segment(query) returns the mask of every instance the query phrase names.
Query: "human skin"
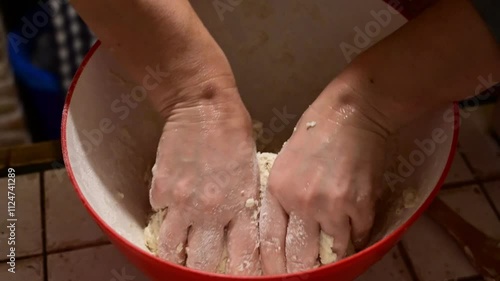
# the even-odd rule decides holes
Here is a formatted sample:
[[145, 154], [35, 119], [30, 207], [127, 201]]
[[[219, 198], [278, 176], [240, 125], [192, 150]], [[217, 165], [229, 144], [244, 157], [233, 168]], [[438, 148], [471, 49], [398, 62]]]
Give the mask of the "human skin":
[[[240, 98], [231, 68], [224, 54], [198, 18], [187, 0], [166, 1], [148, 0], [125, 1], [121, 0], [74, 0], [74, 6], [105, 46], [139, 84], [145, 78], [147, 66], [154, 69], [158, 66], [165, 77], [163, 83], [149, 92], [149, 98], [164, 118], [165, 124], [158, 148], [150, 195], [150, 203], [155, 210], [168, 208], [168, 213], [160, 229], [159, 256], [169, 261], [203, 271], [215, 272], [224, 248], [228, 249], [230, 261], [227, 270], [230, 275], [260, 275], [260, 265], [258, 241], [258, 222], [252, 218], [254, 210], [244, 207], [249, 198], [258, 199], [259, 193], [258, 169], [252, 132], [251, 119]], [[230, 174], [229, 178], [218, 180], [223, 174]], [[223, 240], [227, 226], [227, 241]]]
[[[498, 46], [486, 26], [468, 0], [441, 0], [417, 18], [358, 57], [323, 91], [302, 117], [295, 132], [277, 158], [270, 177], [267, 199], [263, 203], [260, 224], [260, 257], [264, 274], [291, 273], [313, 268], [318, 255], [320, 229], [335, 238], [333, 249], [339, 258], [344, 258], [349, 240], [360, 250], [368, 239], [375, 215], [374, 205], [381, 191], [383, 151], [390, 134], [431, 109], [473, 95], [479, 76], [498, 78], [500, 74], [500, 54]], [[189, 242], [186, 266], [214, 272], [224, 244], [222, 237], [224, 227], [229, 226], [230, 273], [238, 275], [256, 275], [261, 267], [257, 247], [259, 232], [244, 207], [246, 199], [258, 196], [258, 182], [255, 172], [255, 147], [252, 143], [250, 118], [239, 97], [232, 71], [223, 53], [196, 15], [188, 1], [121, 0], [72, 0], [75, 7], [103, 43], [138, 82], [144, 77], [146, 67], [160, 65], [170, 76], [162, 85], [149, 93], [150, 98], [165, 119], [166, 125], [159, 145], [150, 202], [155, 209], [169, 207], [169, 213], [161, 229], [160, 256], [172, 262], [183, 264], [186, 257], [186, 251], [176, 252], [178, 244]], [[209, 192], [212, 196], [205, 196], [212, 175], [224, 170], [228, 161], [237, 167], [229, 185], [217, 186]], [[252, 265], [241, 273], [236, 267], [246, 261]], [[208, 235], [217, 237], [207, 244], [202, 237]], [[316, 120], [316, 127], [308, 129], [305, 124]], [[243, 190], [246, 196], [221, 196], [225, 194], [237, 194]], [[229, 148], [238, 146], [247, 153], [239, 153]]]
[[[263, 211], [266, 215], [261, 221], [261, 252], [264, 274], [293, 273], [312, 268], [318, 255], [318, 240], [320, 228], [335, 239], [333, 249], [340, 259], [345, 257], [349, 239], [359, 249], [363, 248], [368, 240], [375, 216], [374, 204], [381, 193], [384, 153], [387, 137], [399, 128], [430, 110], [473, 95], [476, 90], [479, 76], [500, 80], [500, 49], [483, 21], [468, 0], [441, 0], [421, 15], [358, 57], [337, 77], [326, 88], [301, 118], [296, 130], [278, 157], [271, 172], [267, 200], [263, 204]], [[307, 130], [305, 123], [313, 120], [317, 122], [316, 128]], [[307, 239], [301, 239], [294, 234], [302, 231]]]

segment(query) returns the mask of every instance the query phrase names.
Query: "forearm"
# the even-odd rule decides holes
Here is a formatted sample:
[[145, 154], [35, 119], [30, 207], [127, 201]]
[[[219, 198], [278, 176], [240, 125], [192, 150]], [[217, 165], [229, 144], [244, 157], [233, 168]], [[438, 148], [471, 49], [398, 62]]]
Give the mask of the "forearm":
[[72, 0], [73, 4], [79, 13], [101, 41], [105, 47], [109, 48], [115, 57], [139, 84], [147, 74], [146, 68], [160, 69], [162, 73], [167, 73], [160, 87], [150, 91], [150, 96], [156, 104], [163, 104], [165, 99], [170, 99], [187, 88], [215, 77], [227, 77], [227, 79], [219, 79], [222, 88], [229, 87], [234, 83], [229, 65], [218, 45], [206, 29], [187, 0], [164, 1], [152, 0]]
[[353, 88], [354, 92], [364, 96], [368, 103], [379, 110], [389, 120], [396, 120], [394, 127], [400, 126], [432, 108], [477, 94], [479, 82], [478, 77], [483, 76], [486, 80], [491, 76], [494, 81], [500, 80], [500, 49], [487, 27], [468, 0], [442, 0], [417, 18], [357, 58], [332, 84], [344, 83]]

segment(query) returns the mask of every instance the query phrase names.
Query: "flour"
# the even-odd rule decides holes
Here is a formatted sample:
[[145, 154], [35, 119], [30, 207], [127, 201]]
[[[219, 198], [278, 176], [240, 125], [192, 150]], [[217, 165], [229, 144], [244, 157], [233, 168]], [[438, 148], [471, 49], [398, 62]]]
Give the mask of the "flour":
[[410, 188], [408, 188], [403, 191], [403, 204], [404, 208], [408, 209], [416, 207], [418, 203], [418, 195], [417, 191]]
[[258, 201], [254, 200], [256, 199], [251, 198], [247, 200], [245, 204], [245, 207], [248, 208], [255, 208], [253, 207], [258, 206]]
[[[149, 223], [144, 232], [146, 245], [152, 253], [157, 254], [158, 250], [159, 233], [162, 222], [168, 210], [165, 209], [152, 215], [150, 219]], [[261, 192], [260, 199], [263, 200], [267, 190], [268, 180], [270, 172], [277, 155], [270, 153], [258, 153], [257, 155], [260, 173], [260, 190]], [[325, 265], [336, 262], [338, 257], [333, 251], [334, 238], [321, 231], [319, 246], [319, 258], [321, 265]], [[261, 211], [260, 205], [257, 200], [250, 198], [245, 203], [245, 208], [256, 208], [252, 218], [257, 220]], [[288, 239], [292, 239], [300, 243], [304, 244], [307, 238], [305, 231], [297, 226], [298, 232], [288, 236]], [[229, 257], [227, 249], [225, 248], [218, 267], [217, 268], [217, 273], [226, 273], [228, 258]], [[177, 254], [183, 250], [184, 245], [180, 244], [177, 248]], [[304, 222], [298, 221], [298, 225], [304, 225]], [[241, 264], [243, 270], [245, 265]], [[351, 249], [350, 253], [354, 253]]]
[[[150, 219], [149, 223], [144, 232], [146, 245], [149, 250], [154, 254], [158, 254], [158, 246], [160, 227], [168, 210], [164, 209], [152, 215]], [[258, 162], [260, 173], [260, 201], [264, 199], [267, 189], [270, 172], [277, 155], [272, 153], [257, 153]], [[326, 265], [336, 262], [338, 257], [333, 251], [334, 238], [321, 231], [319, 246], [319, 257], [320, 265]], [[252, 217], [256, 222], [258, 220], [261, 209], [261, 205], [258, 200], [251, 198], [245, 202], [245, 208], [256, 208], [256, 209]], [[225, 248], [219, 264], [217, 268], [217, 272], [222, 274], [226, 273], [229, 256], [228, 253], [227, 248]], [[290, 235], [286, 238], [293, 239], [304, 244], [307, 238], [307, 235], [304, 230], [300, 231], [301, 227], [297, 227], [298, 231], [292, 235]], [[180, 244], [177, 248], [177, 253], [182, 252], [184, 245]], [[243, 270], [250, 265], [243, 264], [239, 266]], [[304, 225], [304, 223], [299, 220], [296, 222], [300, 225]], [[354, 253], [351, 246], [348, 254]]]
[[320, 237], [320, 260], [321, 264], [325, 265], [326, 264], [330, 264], [336, 262], [338, 257], [336, 253], [333, 253], [332, 247], [334, 243], [334, 238], [326, 234], [322, 231], [321, 230]]
[[167, 209], [164, 209], [152, 215], [148, 224], [144, 231], [145, 241], [147, 247], [152, 253], [157, 254], [158, 250], [158, 245], [160, 228], [163, 221], [167, 213]]
[[315, 127], [317, 124], [317, 122], [315, 121], [310, 121], [312, 122], [307, 122], [306, 125], [306, 129], [308, 130]]
[[[160, 227], [167, 213], [167, 208], [152, 215], [147, 226], [144, 231], [145, 242], [148, 249], [157, 256], [158, 253], [158, 246]], [[265, 191], [267, 186], [267, 180], [273, 162], [276, 156], [275, 154], [265, 153], [259, 153], [258, 155], [261, 183], [260, 191]], [[260, 211], [260, 205], [259, 201], [252, 198], [248, 198], [245, 203], [245, 208], [255, 208], [251, 219], [258, 223]], [[225, 248], [219, 264], [217, 268], [217, 273], [226, 273], [227, 266], [229, 257], [227, 248]], [[250, 265], [242, 264], [240, 268], [243, 270]], [[259, 199], [262, 199], [263, 194], [261, 194]], [[244, 197], [244, 191], [240, 194]], [[179, 245], [182, 247], [185, 245]]]

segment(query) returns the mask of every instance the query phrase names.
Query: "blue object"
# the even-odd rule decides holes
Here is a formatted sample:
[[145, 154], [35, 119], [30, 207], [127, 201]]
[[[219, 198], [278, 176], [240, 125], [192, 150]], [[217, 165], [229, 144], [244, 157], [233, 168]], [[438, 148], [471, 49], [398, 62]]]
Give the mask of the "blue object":
[[31, 55], [35, 38], [29, 40], [24, 44], [13, 44], [13, 42], [18, 42], [19, 38], [23, 38], [20, 33], [12, 32], [8, 34], [8, 48], [10, 61], [20, 92], [21, 98], [24, 104], [27, 120], [33, 137], [33, 141], [55, 140], [60, 138], [60, 127], [65, 94], [62, 89], [60, 81], [57, 75], [51, 72], [40, 68], [34, 65], [31, 61]]

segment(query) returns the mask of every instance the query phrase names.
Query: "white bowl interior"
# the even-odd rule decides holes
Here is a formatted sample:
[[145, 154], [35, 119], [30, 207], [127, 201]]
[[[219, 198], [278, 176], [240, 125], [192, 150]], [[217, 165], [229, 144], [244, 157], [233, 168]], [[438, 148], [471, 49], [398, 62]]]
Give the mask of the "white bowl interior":
[[[407, 20], [381, 0], [344, 0], [340, 1], [320, 0], [309, 1], [295, 0], [260, 0], [244, 1], [221, 14], [213, 4], [218, 1], [192, 0], [193, 6], [226, 53], [233, 67], [242, 97], [253, 118], [263, 122], [265, 128], [270, 128], [269, 122], [276, 112], [284, 110], [297, 116], [280, 132], [269, 130], [269, 147], [280, 146], [287, 139], [300, 115], [335, 75], [339, 73], [348, 62], [342, 48], [348, 44], [362, 51], [402, 26]], [[162, 126], [161, 121], [146, 99], [128, 104], [121, 96], [128, 95], [135, 86], [105, 48], [99, 47], [92, 56], [78, 79], [69, 107], [65, 135], [70, 166], [75, 179], [88, 204], [99, 216], [101, 220], [127, 240], [145, 250], [143, 232], [150, 210], [148, 199], [149, 179]], [[453, 111], [451, 106], [428, 114], [393, 137], [389, 155], [388, 171], [400, 176], [399, 181], [387, 189], [385, 203], [380, 209], [372, 241], [380, 239], [401, 225], [418, 209], [435, 187], [447, 162], [453, 138]], [[405, 209], [397, 199], [408, 187], [418, 192], [416, 200]], [[433, 142], [436, 149], [427, 155], [417, 145], [418, 140], [430, 140], [439, 133], [442, 143]], [[367, 46], [355, 45], [357, 27], [372, 29]], [[409, 160], [412, 171], [397, 171], [402, 159]], [[375, 13], [389, 15], [391, 19], [378, 22]]]

